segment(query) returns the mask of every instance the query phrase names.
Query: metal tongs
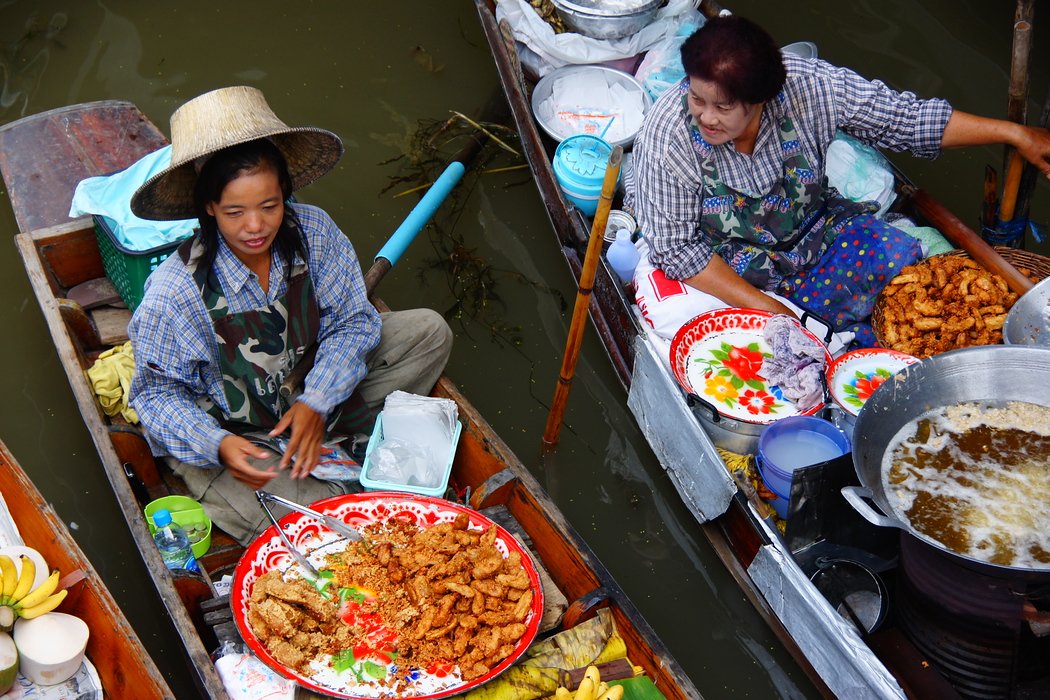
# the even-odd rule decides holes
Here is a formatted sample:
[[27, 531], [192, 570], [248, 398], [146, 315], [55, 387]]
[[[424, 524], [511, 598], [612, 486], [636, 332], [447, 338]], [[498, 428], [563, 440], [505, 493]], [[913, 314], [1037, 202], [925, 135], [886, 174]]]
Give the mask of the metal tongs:
[[263, 490], [257, 490], [256, 494], [264, 508], [269, 513], [265, 502], [269, 501], [280, 504], [291, 510], [310, 516], [319, 521], [329, 529], [352, 542], [360, 541], [364, 538], [361, 533], [344, 522], [330, 515], [324, 514], [302, 505]]
[[267, 505], [267, 500], [275, 498], [273, 495], [263, 491], [257, 491], [256, 494], [261, 506], [275, 528], [286, 548], [296, 561], [300, 567], [304, 569], [310, 582], [316, 586], [324, 580], [320, 573], [309, 561], [305, 555], [294, 546], [275, 517], [272, 513]]

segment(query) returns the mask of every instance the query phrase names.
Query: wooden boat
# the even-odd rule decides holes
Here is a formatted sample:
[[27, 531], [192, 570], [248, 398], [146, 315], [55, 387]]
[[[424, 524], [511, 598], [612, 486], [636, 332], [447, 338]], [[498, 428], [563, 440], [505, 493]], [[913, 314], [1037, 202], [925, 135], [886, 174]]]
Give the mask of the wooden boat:
[[[879, 562], [894, 565], [898, 536], [873, 527], [846, 506], [834, 515], [851, 521], [835, 534], [848, 531], [853, 540], [832, 542], [826, 531], [794, 527], [790, 517], [786, 535], [779, 531], [766, 504], [758, 499], [753, 488], [734, 479], [670, 371], [664, 349], [650, 337], [633, 301], [603, 258], [595, 278], [589, 311], [591, 320], [628, 395], [627, 402], [648, 442], [701, 529], [744, 593], [817, 687], [829, 697], [959, 697], [957, 692], [893, 621], [869, 635], [843, 620], [809, 579], [817, 557], [879, 554]], [[529, 97], [537, 79], [521, 66], [511, 28], [497, 20], [494, 0], [474, 0], [520, 137], [521, 144], [565, 259], [579, 280], [592, 223], [562, 196], [550, 162], [557, 144], [541, 132], [533, 116]], [[899, 180], [897, 208], [919, 222], [946, 230], [952, 223], [944, 208], [897, 173]], [[709, 18], [723, 10], [717, 3], [704, 0], [698, 8]], [[842, 506], [838, 484], [832, 492]], [[844, 469], [855, 479], [851, 462]]]
[[[214, 581], [233, 570], [245, 550], [224, 533], [213, 530], [211, 549], [200, 560], [202, 573], [168, 572], [157, 552], [141, 510], [153, 498], [185, 490], [184, 485], [153, 457], [138, 428], [104, 416], [84, 374], [106, 346], [100, 337], [99, 319], [65, 296], [70, 288], [105, 275], [91, 218], [69, 219], [66, 214], [74, 187], [84, 177], [117, 171], [167, 142], [162, 133], [131, 103], [110, 101], [79, 105], [40, 114], [0, 127], [0, 164], [20, 230], [16, 242], [66, 373], [109, 480], [149, 572], [180, 636], [200, 690], [208, 697], [223, 698], [226, 694], [209, 656], [223, 638], [236, 634], [225, 599], [215, 600]], [[603, 608], [610, 610], [633, 664], [640, 666], [668, 699], [699, 698], [699, 693], [609, 573], [522, 464], [447, 377], [442, 378], [433, 393], [456, 401], [463, 427], [453, 467], [452, 481], [469, 494], [469, 506], [488, 513], [528, 542], [532, 552], [569, 603], [558, 628], [569, 628]]]
[[57, 610], [78, 617], [87, 623], [90, 633], [86, 654], [98, 673], [107, 697], [175, 697], [99, 575], [73, 538], [65, 525], [3, 443], [0, 443], [0, 493], [25, 545], [38, 550], [51, 568], [57, 568], [64, 576], [78, 572], [84, 577], [74, 576], [68, 588], [69, 594]]

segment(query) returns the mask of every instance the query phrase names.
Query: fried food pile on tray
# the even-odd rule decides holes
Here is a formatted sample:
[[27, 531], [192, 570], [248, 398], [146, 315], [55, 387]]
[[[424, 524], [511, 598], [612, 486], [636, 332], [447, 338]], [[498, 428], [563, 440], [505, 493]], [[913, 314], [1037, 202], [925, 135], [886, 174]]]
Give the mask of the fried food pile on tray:
[[480, 677], [512, 653], [524, 634], [533, 599], [530, 580], [518, 552], [511, 550], [507, 559], [496, 546], [496, 527], [484, 531], [468, 529], [468, 517], [463, 513], [455, 520], [421, 530], [415, 525], [395, 518], [364, 528], [367, 538], [329, 556], [323, 569], [334, 573], [332, 589], [341, 593], [327, 601], [306, 581], [284, 582], [278, 572], [269, 572], [256, 582], [247, 616], [254, 632], [278, 660], [302, 672], [317, 655], [337, 654], [359, 642], [369, 630], [353, 622], [354, 616], [340, 616], [338, 599], [356, 599], [363, 619], [374, 612], [396, 636], [396, 658], [400, 676], [435, 663], [457, 664], [465, 682]]
[[[921, 358], [961, 347], [995, 344], [1002, 341], [1002, 327], [1009, 309], [1019, 296], [1010, 291], [1003, 278], [984, 269], [971, 259], [959, 256], [946, 255], [932, 257], [918, 264], [906, 266], [883, 290], [875, 305], [882, 313], [874, 315], [875, 331], [881, 345]], [[1022, 274], [1031, 277], [1029, 271], [1019, 268]]]

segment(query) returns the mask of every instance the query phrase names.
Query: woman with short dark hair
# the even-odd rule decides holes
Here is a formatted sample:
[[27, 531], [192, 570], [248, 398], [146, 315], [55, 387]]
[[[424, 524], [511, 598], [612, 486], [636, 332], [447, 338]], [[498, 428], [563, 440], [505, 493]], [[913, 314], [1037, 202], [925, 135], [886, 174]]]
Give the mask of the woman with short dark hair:
[[683, 295], [692, 295], [696, 313], [724, 306], [756, 308], [781, 313], [813, 312], [829, 320], [837, 331], [853, 331], [856, 345], [872, 346], [875, 339], [868, 322], [876, 296], [900, 268], [922, 257], [918, 241], [874, 216], [876, 203], [850, 201], [828, 186], [824, 173], [826, 151], [838, 129], [876, 147], [935, 159], [942, 148], [1007, 142], [1050, 177], [1050, 132], [956, 111], [943, 99], [923, 100], [824, 61], [781, 53], [770, 34], [752, 21], [733, 15], [711, 19], [682, 44], [682, 57], [687, 79], [663, 95], [648, 113], [635, 143], [625, 204], [636, 216], [656, 272], [678, 285]]

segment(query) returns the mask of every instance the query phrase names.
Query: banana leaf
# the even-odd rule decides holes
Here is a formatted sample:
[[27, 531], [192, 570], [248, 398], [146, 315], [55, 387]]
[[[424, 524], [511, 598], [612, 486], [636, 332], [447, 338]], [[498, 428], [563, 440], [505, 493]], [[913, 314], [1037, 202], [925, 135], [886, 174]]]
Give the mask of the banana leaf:
[[628, 679], [609, 681], [609, 685], [622, 685], [624, 688], [624, 693], [623, 700], [666, 700], [665, 696], [658, 690], [652, 680], [647, 676], [643, 675]]

